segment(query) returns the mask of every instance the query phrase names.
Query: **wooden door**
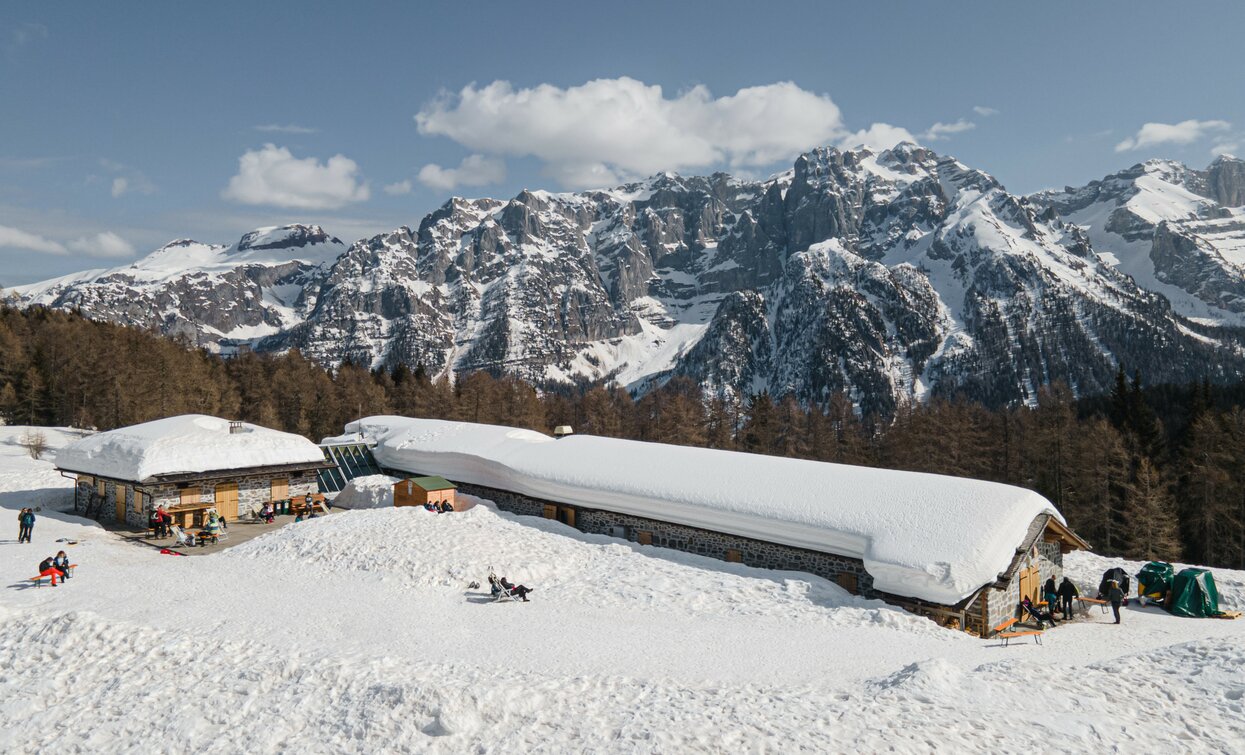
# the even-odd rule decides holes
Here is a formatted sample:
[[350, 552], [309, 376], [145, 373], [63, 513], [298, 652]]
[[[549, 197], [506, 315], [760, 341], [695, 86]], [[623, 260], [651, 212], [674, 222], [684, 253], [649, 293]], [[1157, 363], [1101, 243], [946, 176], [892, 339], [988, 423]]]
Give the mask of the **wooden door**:
[[1028, 597], [1032, 602], [1037, 603], [1040, 599], [1039, 593], [1040, 587], [1040, 574], [1037, 566], [1033, 566], [1021, 571], [1020, 576], [1019, 590], [1020, 598]]
[[119, 522], [126, 522], [126, 497], [127, 487], [120, 485], [115, 485], [115, 506], [116, 520]]
[[571, 527], [575, 527], [575, 511], [573, 508], [565, 507], [559, 507], [557, 518], [559, 521]]
[[557, 518], [558, 506], [550, 504], [545, 504], [543, 507], [543, 517], [549, 519], [553, 519]]
[[218, 513], [225, 517], [227, 521], [233, 521], [237, 519], [238, 513], [238, 484], [234, 482], [217, 483], [215, 490], [215, 505]]
[[271, 500], [275, 501], [280, 500], [284, 500], [289, 498], [289, 483], [288, 479], [273, 479], [271, 482]]

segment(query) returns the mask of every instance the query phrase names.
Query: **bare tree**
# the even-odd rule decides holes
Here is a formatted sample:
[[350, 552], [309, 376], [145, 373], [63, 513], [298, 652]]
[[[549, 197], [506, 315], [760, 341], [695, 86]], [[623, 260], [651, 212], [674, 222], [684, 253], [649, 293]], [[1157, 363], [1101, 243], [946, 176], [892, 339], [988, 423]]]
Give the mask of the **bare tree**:
[[26, 449], [32, 459], [40, 459], [47, 449], [48, 445], [46, 436], [42, 430], [34, 429], [28, 429], [22, 436], [20, 440], [22, 447]]

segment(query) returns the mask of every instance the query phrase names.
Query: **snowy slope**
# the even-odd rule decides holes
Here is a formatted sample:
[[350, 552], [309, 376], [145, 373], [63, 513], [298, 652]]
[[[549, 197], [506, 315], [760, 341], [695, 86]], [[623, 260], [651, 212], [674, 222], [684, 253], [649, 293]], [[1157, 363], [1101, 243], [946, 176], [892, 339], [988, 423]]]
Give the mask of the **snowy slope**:
[[993, 580], [1007, 568], [1033, 520], [1041, 513], [1059, 514], [1048, 501], [1032, 491], [996, 483], [716, 450], [579, 435], [557, 440], [529, 430], [466, 423], [384, 416], [361, 419], [346, 426], [376, 442], [373, 452], [381, 465], [414, 473], [439, 474], [451, 479], [609, 511], [659, 519], [862, 559], [879, 591], [952, 605]]

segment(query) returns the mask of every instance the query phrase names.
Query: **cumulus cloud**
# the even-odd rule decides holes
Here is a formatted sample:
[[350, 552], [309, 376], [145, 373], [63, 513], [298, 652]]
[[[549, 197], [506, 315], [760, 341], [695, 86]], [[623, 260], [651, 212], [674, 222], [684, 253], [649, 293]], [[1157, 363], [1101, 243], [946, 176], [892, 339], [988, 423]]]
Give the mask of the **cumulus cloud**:
[[436, 164], [425, 165], [419, 172], [418, 177], [420, 182], [431, 188], [441, 190], [451, 190], [459, 186], [480, 186], [498, 183], [506, 179], [506, 166], [501, 159], [488, 157], [474, 153], [464, 158], [456, 168], [444, 168]]
[[892, 148], [897, 144], [903, 142], [918, 143], [917, 138], [906, 129], [885, 123], [874, 123], [867, 129], [858, 131], [841, 140], [840, 146], [849, 149], [863, 146], [875, 152]]
[[296, 134], [313, 134], [318, 132], [318, 128], [306, 127], [294, 124], [266, 124], [253, 126], [253, 129], [260, 132], [271, 133]]
[[1144, 124], [1135, 135], [1120, 142], [1114, 147], [1116, 152], [1136, 150], [1163, 144], [1189, 144], [1213, 133], [1230, 129], [1231, 123], [1221, 120], [1201, 120], [1190, 119], [1176, 124], [1170, 124], [1149, 122]]
[[975, 113], [983, 117], [990, 117], [999, 114], [999, 110], [992, 107], [977, 105], [972, 108]]
[[19, 249], [49, 254], [60, 255], [68, 254], [66, 248], [61, 244], [41, 236], [8, 226], [0, 225], [0, 248], [6, 248]]
[[[481, 88], [471, 83], [456, 94], [446, 94], [425, 105], [415, 117], [420, 134], [444, 136], [472, 150], [494, 156], [533, 156], [542, 162], [546, 173], [571, 188], [583, 188], [663, 171], [701, 168], [725, 162], [734, 167], [760, 166], [791, 158], [798, 152], [838, 140], [846, 134], [839, 108], [828, 96], [805, 91], [790, 81], [748, 88], [717, 98], [700, 85], [670, 98], [660, 87], [624, 77], [615, 79], [601, 79], [566, 88], [546, 84], [517, 90], [507, 81], [496, 81]], [[426, 166], [419, 179], [432, 186], [462, 183], [462, 176], [439, 166]]]
[[368, 200], [371, 190], [358, 174], [358, 165], [352, 160], [339, 154], [322, 163], [314, 158], [295, 158], [288, 149], [268, 143], [262, 149], [246, 151], [239, 159], [239, 171], [220, 194], [224, 199], [248, 205], [268, 205], [286, 208], [313, 210], [336, 209], [349, 204]]
[[129, 186], [128, 179], [121, 177], [117, 177], [113, 179], [111, 190], [111, 195], [115, 198], [122, 196], [127, 190]]
[[96, 234], [79, 238], [67, 243], [67, 247], [71, 250], [88, 256], [106, 258], [123, 258], [135, 255], [135, 248], [123, 238], [112, 232], [102, 232]]
[[390, 195], [403, 195], [411, 193], [413, 187], [412, 182], [408, 179], [383, 186], [383, 190]]
[[945, 140], [951, 135], [974, 129], [976, 124], [962, 118], [952, 123], [948, 123], [936, 122], [920, 136], [927, 141], [932, 141]]

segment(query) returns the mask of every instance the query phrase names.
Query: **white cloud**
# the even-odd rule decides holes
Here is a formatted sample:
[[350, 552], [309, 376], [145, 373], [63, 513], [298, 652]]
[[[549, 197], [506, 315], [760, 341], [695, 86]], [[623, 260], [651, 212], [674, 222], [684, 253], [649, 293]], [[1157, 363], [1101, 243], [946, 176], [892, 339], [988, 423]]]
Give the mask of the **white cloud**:
[[61, 244], [41, 236], [8, 226], [0, 225], [0, 248], [13, 248], [49, 254], [62, 255], [67, 254], [66, 248]]
[[457, 168], [444, 168], [436, 164], [425, 165], [419, 172], [418, 177], [420, 182], [431, 188], [441, 190], [451, 190], [459, 186], [480, 186], [498, 183], [506, 179], [506, 164], [500, 159], [474, 154], [464, 158]]
[[1241, 152], [1242, 141], [1222, 141], [1215, 144], [1210, 151], [1213, 156], [1225, 155], [1235, 156]]
[[868, 128], [854, 133], [841, 140], [840, 146], [847, 149], [863, 146], [875, 152], [889, 149], [901, 142], [917, 143], [917, 138], [904, 128], [884, 123], [874, 123]]
[[349, 204], [367, 200], [370, 196], [369, 186], [359, 178], [357, 163], [342, 155], [335, 155], [322, 164], [314, 158], [295, 158], [289, 150], [269, 143], [259, 150], [246, 151], [239, 159], [239, 171], [220, 194], [224, 199], [248, 205], [268, 205], [286, 208], [315, 210], [336, 209]]
[[411, 180], [407, 179], [402, 181], [386, 185], [382, 188], [386, 193], [392, 195], [401, 195], [410, 194], [413, 188]]
[[1180, 144], [1188, 144], [1201, 139], [1213, 132], [1229, 130], [1232, 124], [1222, 120], [1210, 120], [1202, 121], [1191, 119], [1175, 124], [1170, 124], [1149, 122], [1144, 124], [1135, 135], [1120, 142], [1115, 147], [1116, 152], [1136, 150], [1167, 143]]
[[[110, 193], [113, 198], [118, 198], [128, 193], [151, 194], [156, 191], [156, 186], [138, 169], [122, 163], [104, 158], [98, 162], [104, 169], [115, 175], [110, 185]], [[93, 182], [94, 176], [89, 181]]]
[[[516, 90], [509, 82], [497, 81], [482, 87], [470, 84], [455, 95], [446, 94], [425, 105], [415, 117], [421, 134], [445, 136], [474, 151], [493, 156], [533, 156], [543, 162], [545, 172], [571, 188], [583, 188], [662, 171], [706, 167], [723, 162], [737, 166], [759, 166], [793, 158], [797, 152], [838, 140], [846, 134], [839, 109], [828, 96], [807, 92], [790, 81], [742, 89], [732, 95], [714, 98], [706, 87], [698, 86], [670, 98], [659, 87], [624, 77], [594, 80], [568, 89], [547, 84]], [[461, 181], [452, 170], [427, 165], [419, 180], [434, 185]]]
[[281, 124], [254, 125], [253, 129], [257, 131], [269, 133], [300, 134], [310, 134], [317, 133], [319, 129], [292, 124], [281, 125]]
[[990, 117], [999, 114], [999, 110], [992, 107], [976, 105], [978, 106], [973, 106], [972, 110], [977, 114], [983, 117]]
[[949, 135], [955, 134], [974, 129], [976, 124], [962, 118], [952, 123], [948, 123], [936, 122], [920, 136], [927, 141], [935, 141], [947, 139]]
[[67, 245], [70, 250], [93, 257], [112, 258], [121, 258], [133, 256], [135, 252], [134, 247], [123, 238], [112, 232], [102, 232], [89, 236], [85, 236], [69, 242]]

